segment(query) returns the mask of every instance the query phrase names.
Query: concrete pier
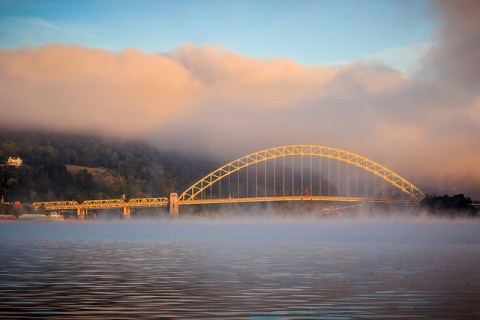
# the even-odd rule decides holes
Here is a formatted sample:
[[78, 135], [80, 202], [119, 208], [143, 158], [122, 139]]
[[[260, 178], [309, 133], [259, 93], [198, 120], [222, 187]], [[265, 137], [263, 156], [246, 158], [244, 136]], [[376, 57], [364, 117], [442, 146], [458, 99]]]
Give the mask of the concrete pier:
[[176, 193], [170, 193], [170, 199], [169, 203], [170, 205], [170, 215], [177, 215], [179, 214], [178, 199], [178, 194]]

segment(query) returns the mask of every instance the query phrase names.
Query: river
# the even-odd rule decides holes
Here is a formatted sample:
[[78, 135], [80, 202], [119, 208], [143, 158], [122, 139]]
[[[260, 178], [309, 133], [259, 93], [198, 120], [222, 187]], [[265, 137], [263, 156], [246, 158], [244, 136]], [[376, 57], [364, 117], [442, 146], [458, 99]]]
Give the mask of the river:
[[93, 222], [20, 222], [0, 223], [0, 319], [28, 319], [37, 318], [60, 319], [168, 319], [172, 318], [277, 319], [383, 319], [388, 318], [469, 319], [480, 318], [480, 220], [442, 220], [397, 217], [393, 218], [298, 219], [255, 218], [233, 219], [97, 221]]

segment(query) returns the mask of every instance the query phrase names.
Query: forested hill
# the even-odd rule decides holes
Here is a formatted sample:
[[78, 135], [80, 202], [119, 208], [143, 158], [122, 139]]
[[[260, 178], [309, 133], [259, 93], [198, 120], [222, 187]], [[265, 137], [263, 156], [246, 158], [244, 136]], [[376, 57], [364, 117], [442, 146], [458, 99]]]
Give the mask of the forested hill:
[[[142, 143], [117, 141], [88, 136], [79, 136], [32, 132], [0, 132], [0, 199], [3, 194], [5, 201], [32, 202], [36, 201], [75, 200], [117, 198], [124, 194], [128, 197], [155, 197], [166, 196], [173, 191], [179, 192], [215, 168], [215, 164], [212, 160], [199, 159], [160, 151]], [[24, 164], [18, 168], [5, 165], [9, 156], [20, 157]]]

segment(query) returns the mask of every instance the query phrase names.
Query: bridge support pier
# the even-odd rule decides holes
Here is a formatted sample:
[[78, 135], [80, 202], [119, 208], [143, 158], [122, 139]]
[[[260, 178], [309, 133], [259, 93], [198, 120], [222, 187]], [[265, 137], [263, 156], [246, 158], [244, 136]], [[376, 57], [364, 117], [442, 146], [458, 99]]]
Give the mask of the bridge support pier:
[[178, 199], [178, 194], [176, 193], [170, 193], [170, 202], [169, 200], [170, 206], [170, 215], [175, 216], [179, 214]]
[[131, 209], [130, 207], [125, 206], [124, 209], [123, 215], [124, 219], [130, 219]]
[[85, 217], [85, 209], [79, 208], [77, 208], [77, 219], [83, 221]]

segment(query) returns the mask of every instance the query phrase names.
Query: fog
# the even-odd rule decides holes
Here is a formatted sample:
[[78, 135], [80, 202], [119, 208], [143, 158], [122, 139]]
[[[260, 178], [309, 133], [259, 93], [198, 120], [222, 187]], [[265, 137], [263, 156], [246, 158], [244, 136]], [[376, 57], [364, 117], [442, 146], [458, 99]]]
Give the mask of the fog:
[[14, 50], [0, 50], [0, 103], [2, 110], [0, 125], [4, 127], [43, 129], [62, 132], [87, 133], [147, 141], [159, 148], [183, 152], [209, 154], [226, 162], [258, 150], [288, 144], [315, 144], [335, 147], [353, 152], [385, 165], [405, 177], [427, 193], [465, 193], [474, 198], [480, 198], [480, 151], [478, 147], [480, 132], [480, 63], [480, 2], [471, 0], [432, 2], [436, 18], [444, 22], [441, 30], [433, 30], [437, 44], [425, 56], [417, 73], [408, 75], [375, 61], [357, 61], [337, 66], [307, 66], [288, 59], [254, 59], [220, 47], [184, 45], [164, 53], [152, 54], [133, 49], [117, 52], [77, 46], [55, 45]]
[[[424, 57], [416, 74], [408, 75], [376, 61], [356, 61], [336, 66], [309, 66], [287, 59], [254, 59], [221, 47], [184, 45], [162, 53], [152, 54], [133, 49], [118, 52], [78, 46], [54, 45], [0, 51], [0, 127], [94, 134], [147, 142], [163, 150], [206, 155], [226, 162], [254, 151], [287, 144], [318, 144], [347, 150], [381, 163], [415, 184], [426, 193], [463, 193], [480, 200], [480, 0], [431, 1], [435, 18], [442, 21], [442, 28], [434, 31], [436, 43]], [[262, 211], [219, 212], [201, 217], [186, 214], [179, 217], [143, 218], [120, 219], [87, 221], [67, 220], [62, 222], [18, 221], [0, 223], [0, 309], [7, 318], [96, 319], [140, 318], [312, 318], [476, 318], [480, 313], [480, 218], [437, 218], [418, 212], [360, 212], [352, 216], [325, 216], [325, 212], [283, 213], [270, 207]]]
[[273, 214], [264, 216], [245, 215], [241, 217], [206, 218], [150, 219], [123, 221], [110, 221], [80, 222], [72, 221], [59, 223], [51, 222], [20, 222], [0, 224], [0, 239], [7, 242], [24, 240], [33, 241], [110, 241], [141, 242], [146, 241], [163, 242], [227, 244], [252, 246], [274, 244], [348, 244], [387, 244], [480, 244], [480, 236], [478, 232], [480, 225], [479, 219], [443, 219], [424, 216], [414, 217], [409, 215], [377, 216], [349, 218], [289, 217], [277, 217]]

